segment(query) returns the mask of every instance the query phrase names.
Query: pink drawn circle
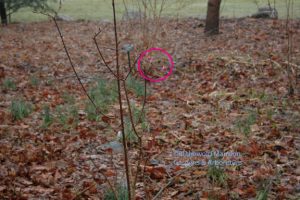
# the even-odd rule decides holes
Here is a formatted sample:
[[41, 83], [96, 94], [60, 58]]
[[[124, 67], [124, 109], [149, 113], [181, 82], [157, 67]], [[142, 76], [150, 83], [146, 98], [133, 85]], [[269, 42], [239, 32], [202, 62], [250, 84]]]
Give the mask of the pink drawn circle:
[[[143, 52], [142, 52], [139, 58], [137, 63], [138, 67], [138, 70], [141, 77], [151, 82], [160, 82], [165, 80], [172, 74], [174, 66], [174, 63], [171, 55], [165, 50], [161, 48], [151, 48], [147, 50]], [[141, 68], [141, 62], [146, 55], [153, 51], [158, 51], [162, 53], [167, 56], [170, 64], [170, 69], [168, 73], [164, 76], [157, 79], [153, 79], [145, 75], [142, 69]]]

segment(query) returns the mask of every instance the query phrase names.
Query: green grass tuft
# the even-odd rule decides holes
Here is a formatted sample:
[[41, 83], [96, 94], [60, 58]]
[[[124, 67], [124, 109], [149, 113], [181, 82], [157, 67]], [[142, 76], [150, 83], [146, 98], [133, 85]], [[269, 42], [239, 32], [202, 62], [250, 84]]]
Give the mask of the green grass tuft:
[[7, 90], [16, 90], [16, 85], [13, 79], [9, 78], [6, 78], [3, 82], [3, 88]]
[[55, 111], [57, 115], [57, 120], [58, 118], [59, 123], [66, 127], [67, 125], [68, 117], [65, 111], [65, 107], [62, 105], [58, 105], [60, 106], [57, 106]]
[[77, 106], [75, 105], [76, 101], [75, 97], [68, 92], [64, 92], [62, 95], [62, 99], [64, 100], [64, 103], [61, 105], [56, 106], [55, 110], [53, 114], [55, 116], [55, 120], [54, 121], [59, 123], [59, 124], [63, 125], [64, 128], [67, 129], [73, 126], [75, 126], [76, 127], [79, 121], [79, 113]]
[[[219, 186], [225, 186], [227, 185], [227, 181], [228, 177], [223, 168], [220, 166], [213, 164], [209, 164], [207, 175], [208, 179], [212, 182], [213, 186], [215, 184]], [[216, 160], [214, 156], [213, 156], [209, 159], [212, 161]], [[220, 159], [222, 159], [221, 157]]]
[[125, 119], [125, 136], [126, 140], [130, 143], [135, 142], [137, 142], [138, 138], [133, 129], [132, 126], [130, 119], [127, 116]]
[[45, 107], [44, 105], [43, 112], [43, 123], [42, 127], [47, 127], [51, 125], [53, 121], [53, 117], [51, 113], [50, 114], [50, 109], [48, 105], [46, 105]]
[[138, 97], [144, 96], [145, 90], [144, 91], [145, 87], [144, 89], [144, 83], [138, 80], [131, 76], [130, 75], [126, 81], [127, 86], [129, 89], [130, 90], [134, 92]]
[[268, 195], [271, 190], [271, 189], [273, 182], [277, 182], [278, 185], [280, 182], [280, 178], [277, 170], [276, 178], [274, 179], [268, 179], [262, 180], [259, 184], [258, 189], [256, 195], [256, 200], [269, 200]]
[[71, 93], [65, 92], [64, 92], [62, 96], [62, 100], [63, 99], [65, 104], [70, 104], [71, 105], [75, 104], [75, 97], [70, 94]]
[[[95, 87], [92, 88], [89, 92], [89, 94], [92, 99], [102, 112], [106, 113], [108, 110], [109, 106], [116, 102], [118, 95], [116, 86], [117, 86], [115, 82], [110, 82], [100, 79]], [[86, 107], [85, 110], [88, 116], [88, 120], [98, 121], [99, 117], [96, 112], [96, 109], [93, 104], [89, 101], [86, 103]]]
[[63, 125], [63, 127], [67, 129], [73, 126], [75, 126], [76, 127], [79, 121], [79, 118], [78, 109], [75, 105], [71, 105], [65, 104], [64, 105], [60, 105], [56, 107], [55, 114], [56, 118], [61, 125]]
[[40, 81], [36, 76], [30, 76], [30, 85], [34, 87], [37, 87], [39, 85]]
[[225, 186], [227, 183], [227, 177], [226, 173], [225, 173], [223, 168], [219, 167], [220, 166], [211, 165], [208, 170], [208, 173], [207, 173], [209, 180], [210, 180], [214, 183], [221, 186]]
[[137, 124], [140, 117], [140, 121], [141, 125], [143, 131], [148, 131], [149, 133], [150, 126], [146, 119], [146, 112], [145, 108], [143, 114], [142, 112], [141, 114], [142, 110], [136, 107], [135, 104], [131, 104], [132, 111], [133, 115], [133, 117], [135, 124]]
[[[149, 131], [150, 127], [149, 124], [146, 119], [145, 114], [145, 109], [141, 116], [141, 110], [136, 107], [135, 104], [131, 104], [131, 111], [136, 130], [139, 131], [141, 127], [142, 131]], [[137, 142], [138, 140], [138, 138], [133, 129], [132, 124], [130, 118], [130, 116], [126, 116], [124, 121], [125, 127], [125, 136], [128, 142], [130, 143]], [[123, 138], [121, 137], [117, 139], [121, 140]], [[139, 120], [140, 118], [140, 122]], [[139, 122], [141, 123], [138, 123]]]
[[253, 111], [250, 111], [250, 112], [246, 117], [241, 119], [236, 122], [236, 126], [239, 132], [243, 134], [248, 137], [251, 131], [251, 126], [255, 124], [257, 120], [257, 113]]
[[25, 102], [26, 101], [20, 100], [13, 100], [11, 104], [11, 113], [13, 120], [20, 120], [28, 116], [31, 112], [32, 108], [30, 104]]
[[[128, 191], [126, 186], [119, 185], [116, 187], [116, 191], [118, 200], [128, 200]], [[111, 189], [107, 189], [105, 192], [104, 196], [104, 200], [116, 200], [116, 199], [112, 190]]]
[[268, 190], [259, 190], [257, 193], [256, 200], [268, 200]]

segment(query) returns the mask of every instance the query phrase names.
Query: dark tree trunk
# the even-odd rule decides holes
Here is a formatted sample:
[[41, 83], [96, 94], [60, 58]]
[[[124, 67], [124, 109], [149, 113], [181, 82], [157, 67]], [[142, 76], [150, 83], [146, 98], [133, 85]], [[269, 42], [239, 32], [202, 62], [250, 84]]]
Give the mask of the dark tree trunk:
[[206, 34], [211, 35], [218, 34], [219, 32], [219, 24], [220, 8], [221, 0], [208, 0], [207, 16], [206, 19], [205, 32]]
[[0, 8], [1, 22], [3, 25], [7, 25], [7, 17], [5, 5], [4, 0], [0, 0]]

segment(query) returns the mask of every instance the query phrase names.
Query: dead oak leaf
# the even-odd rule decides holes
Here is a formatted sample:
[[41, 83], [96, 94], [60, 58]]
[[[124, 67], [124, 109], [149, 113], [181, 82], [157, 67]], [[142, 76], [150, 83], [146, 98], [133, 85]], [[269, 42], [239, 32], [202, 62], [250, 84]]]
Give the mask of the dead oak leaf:
[[146, 166], [145, 171], [149, 173], [150, 173], [150, 177], [153, 179], [163, 179], [166, 174], [166, 170], [165, 167], [161, 166], [155, 166], [157, 167], [150, 166]]

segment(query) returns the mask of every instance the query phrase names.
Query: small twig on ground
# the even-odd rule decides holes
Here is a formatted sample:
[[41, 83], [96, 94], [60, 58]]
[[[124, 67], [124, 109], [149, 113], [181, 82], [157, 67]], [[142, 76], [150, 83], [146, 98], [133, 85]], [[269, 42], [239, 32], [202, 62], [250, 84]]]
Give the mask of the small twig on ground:
[[165, 186], [161, 188], [159, 192], [154, 196], [152, 200], [154, 200], [158, 199], [158, 198], [167, 187], [168, 187], [174, 182], [175, 178], [176, 178], [186, 172], [192, 168], [192, 166], [190, 166], [186, 168], [177, 173], [176, 175], [171, 178]]
[[79, 197], [87, 191], [92, 188], [96, 186], [97, 184], [98, 183], [93, 183], [93, 184], [81, 191], [77, 193], [75, 197], [70, 200], [74, 200], [78, 198], [76, 197]]

